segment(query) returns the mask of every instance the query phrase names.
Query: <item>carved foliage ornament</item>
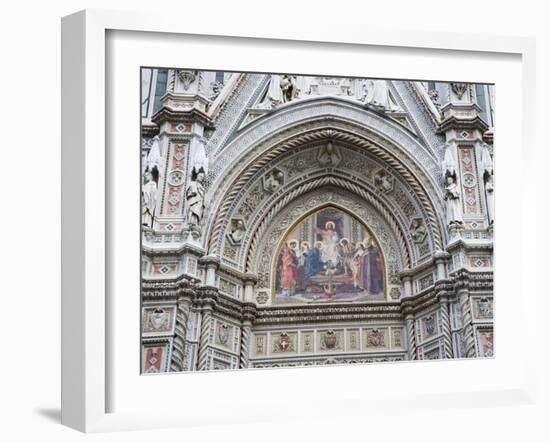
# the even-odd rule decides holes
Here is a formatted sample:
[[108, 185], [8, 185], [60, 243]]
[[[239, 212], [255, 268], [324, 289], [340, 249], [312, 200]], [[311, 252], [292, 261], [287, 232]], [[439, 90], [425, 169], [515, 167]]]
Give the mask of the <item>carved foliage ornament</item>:
[[178, 77], [182, 83], [183, 85], [184, 90], [188, 90], [190, 86], [195, 80], [197, 76], [198, 72], [193, 70], [194, 71], [184, 70], [178, 70]]
[[451, 83], [451, 87], [454, 94], [459, 98], [457, 99], [462, 99], [462, 98], [464, 94], [468, 89], [469, 84], [465, 83]]

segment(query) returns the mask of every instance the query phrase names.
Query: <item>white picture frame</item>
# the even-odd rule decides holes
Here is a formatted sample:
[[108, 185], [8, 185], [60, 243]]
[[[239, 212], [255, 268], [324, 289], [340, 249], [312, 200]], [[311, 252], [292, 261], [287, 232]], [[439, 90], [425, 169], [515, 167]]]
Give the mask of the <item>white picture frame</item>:
[[[120, 377], [113, 375], [113, 356], [110, 338], [117, 317], [109, 293], [111, 287], [109, 266], [120, 251], [113, 248], [111, 180], [117, 166], [111, 162], [106, 144], [113, 137], [106, 129], [106, 119], [113, 117], [107, 107], [110, 79], [105, 76], [107, 65], [118, 52], [109, 52], [108, 33], [130, 34], [138, 31], [143, 43], [148, 38], [175, 40], [191, 36], [197, 41], [223, 37], [256, 48], [261, 44], [290, 48], [294, 45], [319, 47], [320, 52], [336, 48], [341, 51], [364, 47], [399, 52], [397, 56], [406, 56], [407, 51], [422, 51], [435, 57], [451, 53], [466, 53], [481, 60], [485, 53], [520, 58], [521, 74], [521, 130], [516, 128], [514, 133], [521, 145], [520, 154], [525, 165], [534, 161], [534, 155], [535, 47], [532, 39], [398, 30], [397, 32], [352, 26], [281, 26], [274, 28], [249, 23], [236, 26], [226, 21], [184, 22], [168, 15], [87, 10], [63, 18], [62, 25], [62, 144], [62, 424], [86, 432], [196, 425], [207, 425], [213, 418], [220, 422], [251, 422], [265, 420], [266, 414], [238, 399], [231, 404], [239, 412], [225, 418], [223, 412], [206, 415], [207, 403], [197, 403], [193, 413], [184, 407], [175, 410], [173, 406], [135, 406], [134, 410], [117, 409], [109, 397]], [[355, 397], [339, 397], [339, 414], [367, 413], [374, 409], [387, 411], [406, 410], [413, 406], [429, 409], [469, 406], [473, 399], [484, 405], [533, 403], [535, 392], [535, 361], [526, 357], [533, 352], [536, 324], [525, 315], [516, 318], [527, 341], [506, 381], [488, 382], [486, 389], [468, 381], [455, 392], [439, 391], [437, 387], [428, 388], [423, 396], [410, 392], [389, 391], [386, 395], [368, 395], [360, 390]], [[276, 376], [279, 382], [294, 382], [291, 377], [303, 381], [303, 369], [251, 371], [244, 380], [242, 373], [211, 373], [142, 377], [145, 398], [155, 388], [163, 394], [181, 379], [194, 375], [195, 392], [225, 388], [228, 375], [254, 386]], [[528, 227], [535, 218], [536, 192], [521, 183], [517, 189], [509, 189], [522, 199], [522, 222], [517, 233], [521, 239], [520, 262], [524, 263], [535, 246], [535, 230]], [[384, 365], [385, 375], [398, 380], [406, 370], [412, 376], [433, 376], [445, 362]], [[508, 367], [503, 350], [503, 358], [485, 361], [452, 361], [454, 370], [489, 373]], [[534, 278], [521, 278], [516, 303], [524, 311], [537, 302]], [[502, 313], [497, 322], [497, 345], [504, 350], [508, 339], [513, 340], [513, 331], [505, 320], [505, 308], [500, 309], [497, 292], [497, 310]], [[338, 398], [338, 391], [317, 396], [310, 390], [313, 412], [303, 414], [304, 419], [322, 412], [322, 404]], [[274, 400], [267, 412], [269, 419], [294, 417], [293, 413], [280, 409], [280, 402]], [[139, 248], [125, 251], [129, 265], [139, 266]], [[234, 63], [243, 70], [253, 70], [257, 60], [243, 59]], [[264, 60], [262, 71], [280, 70], [273, 60]], [[393, 74], [393, 78], [410, 78], [411, 66]], [[357, 379], [363, 367], [348, 367], [347, 376]], [[320, 369], [329, 378], [343, 367]], [[506, 293], [506, 286], [498, 284], [498, 269], [496, 289]], [[520, 272], [524, 276], [530, 269], [522, 263]], [[382, 369], [372, 366], [369, 370], [378, 376]], [[496, 261], [501, 260], [496, 243]], [[447, 77], [441, 80], [470, 80]], [[372, 76], [377, 76], [377, 68], [373, 67]], [[138, 363], [135, 359], [136, 372], [139, 377]]]

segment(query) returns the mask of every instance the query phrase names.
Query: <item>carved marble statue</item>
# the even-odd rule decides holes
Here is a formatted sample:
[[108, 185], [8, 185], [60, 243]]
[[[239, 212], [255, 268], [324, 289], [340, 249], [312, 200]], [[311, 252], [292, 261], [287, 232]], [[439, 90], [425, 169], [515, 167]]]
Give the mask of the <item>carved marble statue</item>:
[[426, 235], [426, 228], [422, 219], [418, 218], [413, 218], [411, 221], [410, 227], [411, 237], [415, 242], [422, 242]]
[[390, 175], [383, 171], [379, 171], [375, 176], [374, 179], [375, 185], [383, 191], [386, 192], [390, 192], [393, 188], [393, 179]]
[[490, 225], [494, 223], [494, 173], [487, 173], [485, 179], [485, 188], [487, 204], [487, 212], [488, 220]]
[[264, 180], [264, 188], [269, 192], [274, 192], [283, 184], [284, 174], [279, 170], [272, 170]]
[[292, 101], [296, 95], [296, 81], [294, 76], [288, 75], [283, 75], [280, 81], [280, 86], [282, 94], [282, 102], [285, 103]]
[[188, 210], [187, 211], [187, 223], [191, 226], [198, 226], [202, 219], [204, 208], [204, 196], [205, 192], [203, 184], [204, 180], [204, 174], [200, 171], [194, 180], [192, 180], [187, 189], [186, 194]]
[[482, 151], [482, 161], [483, 175], [485, 188], [485, 192], [487, 205], [487, 213], [488, 221], [490, 225], [494, 223], [494, 177], [493, 162], [489, 150], [489, 146], [483, 144]]
[[235, 244], [239, 244], [242, 240], [246, 231], [244, 224], [242, 220], [235, 220], [237, 221], [232, 224], [230, 231], [228, 235], [232, 240]]
[[209, 97], [211, 101], [215, 101], [220, 94], [222, 89], [223, 89], [223, 83], [218, 81], [215, 81], [211, 83], [211, 92], [210, 97]]
[[447, 221], [449, 225], [454, 224], [462, 224], [462, 211], [460, 199], [460, 189], [456, 181], [456, 175], [450, 175], [450, 174], [446, 176], [445, 196], [444, 198], [446, 201], [446, 209]]
[[275, 108], [283, 102], [283, 94], [281, 84], [281, 76], [277, 75], [271, 75], [270, 81], [266, 95], [258, 107], [263, 108]]
[[392, 104], [390, 99], [390, 95], [388, 85], [386, 80], [371, 80], [365, 80], [364, 86], [366, 89], [365, 99], [365, 103], [379, 108], [386, 109], [392, 109]]
[[318, 158], [320, 165], [324, 167], [336, 167], [341, 160], [341, 156], [338, 150], [333, 146], [332, 142], [328, 142], [328, 144], [322, 148], [321, 152]]
[[157, 200], [156, 194], [157, 192], [157, 183], [154, 181], [152, 173], [150, 171], [146, 171], [144, 177], [144, 183], [142, 189], [142, 225], [149, 228], [152, 228], [154, 219]]
[[295, 96], [297, 98], [310, 94], [310, 87], [311, 77], [305, 76], [298, 76], [296, 77], [295, 86], [295, 91], [296, 89]]

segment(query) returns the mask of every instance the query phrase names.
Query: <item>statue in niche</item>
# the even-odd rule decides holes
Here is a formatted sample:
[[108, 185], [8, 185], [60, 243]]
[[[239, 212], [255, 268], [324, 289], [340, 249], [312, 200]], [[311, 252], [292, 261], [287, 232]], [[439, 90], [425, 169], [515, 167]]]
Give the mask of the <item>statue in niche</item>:
[[243, 221], [239, 219], [240, 220], [233, 220], [230, 227], [228, 235], [234, 244], [240, 244], [243, 238], [246, 231], [245, 226]]
[[483, 174], [487, 207], [487, 214], [489, 225], [492, 225], [494, 222], [494, 177], [493, 162], [490, 154], [488, 145], [484, 145], [482, 152], [482, 160]]
[[292, 101], [296, 95], [296, 80], [294, 76], [284, 74], [281, 78], [280, 83], [280, 87], [282, 94], [282, 102], [285, 103]]
[[211, 88], [210, 99], [212, 102], [215, 101], [220, 94], [222, 89], [223, 89], [224, 84], [219, 81], [215, 81], [211, 83]]
[[383, 170], [380, 170], [375, 174], [374, 179], [375, 186], [384, 192], [387, 193], [393, 190], [393, 179], [390, 174]]
[[341, 160], [341, 156], [338, 150], [333, 146], [332, 142], [329, 141], [327, 145], [322, 148], [318, 158], [320, 165], [324, 167], [336, 167]]
[[439, 112], [441, 112], [441, 104], [439, 98], [439, 93], [436, 89], [432, 89], [427, 92], [429, 98]]
[[199, 226], [202, 219], [204, 208], [204, 196], [205, 192], [203, 184], [204, 180], [204, 172], [200, 172], [193, 177], [186, 191], [186, 196], [188, 209], [187, 214], [187, 223], [191, 226]]
[[147, 170], [144, 175], [144, 182], [142, 188], [142, 226], [152, 229], [154, 220], [157, 200], [156, 193], [157, 195], [157, 184], [153, 177], [153, 174]]
[[386, 80], [377, 80], [369, 79], [364, 82], [363, 86], [365, 94], [364, 100], [366, 104], [385, 110], [390, 110], [394, 107], [391, 102], [389, 89], [388, 84]]
[[268, 173], [264, 180], [264, 186], [265, 190], [271, 193], [275, 192], [282, 185], [284, 180], [284, 176], [283, 172], [277, 169], [275, 169]]
[[494, 222], [494, 175], [491, 171], [491, 173], [486, 173], [485, 178], [485, 188], [487, 204], [487, 212], [489, 224], [491, 226]]
[[412, 218], [410, 226], [411, 237], [415, 243], [422, 243], [426, 235], [426, 228], [424, 222], [421, 218]]
[[460, 199], [460, 189], [457, 182], [456, 174], [447, 174], [446, 179], [445, 194], [444, 198], [446, 202], [446, 207], [447, 221], [449, 225], [454, 225], [459, 224], [460, 226], [463, 222], [462, 217], [462, 211]]
[[294, 93], [295, 98], [298, 98], [310, 94], [310, 89], [311, 77], [305, 76], [298, 76], [296, 77], [295, 86], [295, 95]]
[[281, 76], [277, 75], [271, 75], [270, 82], [265, 96], [259, 105], [260, 108], [265, 109], [274, 108], [280, 105], [283, 101], [283, 94], [281, 84]]

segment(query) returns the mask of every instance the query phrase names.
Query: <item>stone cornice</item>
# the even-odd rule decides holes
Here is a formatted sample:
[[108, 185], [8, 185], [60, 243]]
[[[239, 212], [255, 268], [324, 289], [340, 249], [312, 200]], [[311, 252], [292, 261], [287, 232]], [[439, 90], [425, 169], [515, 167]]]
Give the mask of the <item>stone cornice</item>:
[[219, 292], [217, 288], [212, 286], [203, 286], [197, 288], [195, 292], [194, 304], [202, 307], [203, 308], [214, 308], [218, 305], [219, 299]]
[[254, 325], [279, 324], [306, 323], [328, 322], [363, 321], [381, 321], [400, 320], [402, 319], [399, 305], [394, 303], [386, 303], [382, 304], [354, 304], [322, 306], [312, 305], [275, 307], [259, 308]]
[[471, 118], [465, 119], [459, 118], [453, 115], [443, 120], [441, 123], [437, 133], [442, 134], [451, 129], [479, 129], [482, 133], [488, 130], [488, 126], [486, 122], [478, 116]]
[[187, 243], [171, 243], [176, 245], [173, 248], [172, 246], [160, 248], [158, 246], [152, 247], [142, 242], [142, 253], [147, 256], [151, 257], [156, 256], [176, 256], [178, 257], [182, 254], [186, 253], [190, 253], [201, 257], [204, 253], [204, 249], [199, 246]]
[[324, 322], [377, 321], [402, 321], [407, 317], [434, 307], [440, 302], [453, 301], [459, 290], [466, 289], [472, 291], [493, 291], [493, 272], [471, 272], [461, 268], [446, 279], [435, 281], [434, 285], [421, 292], [394, 302], [337, 304], [323, 305], [301, 305], [257, 307], [254, 303], [241, 301], [220, 293], [216, 287], [206, 286], [198, 286], [194, 283], [182, 278], [171, 281], [143, 281], [143, 300], [179, 300], [183, 297], [190, 300], [196, 308], [207, 308], [243, 322], [248, 321], [255, 325], [300, 324], [307, 324]]
[[164, 107], [152, 116], [151, 120], [159, 126], [166, 122], [178, 123], [191, 121], [198, 122], [207, 127], [212, 127], [212, 122], [210, 116], [195, 108], [180, 110], [175, 110], [165, 107]]
[[142, 136], [147, 138], [151, 138], [154, 136], [159, 134], [159, 127], [157, 124], [150, 122], [143, 122], [142, 120], [141, 128], [141, 132]]
[[201, 257], [199, 260], [199, 264], [204, 266], [207, 267], [213, 267], [217, 270], [220, 266], [220, 259], [218, 256], [214, 255], [208, 255]]
[[475, 250], [486, 251], [493, 251], [493, 243], [488, 241], [486, 242], [470, 242], [466, 240], [462, 239], [457, 239], [459, 240], [454, 241], [446, 247], [448, 252], [452, 252], [458, 249], [462, 249], [466, 251], [470, 250], [471, 251]]

